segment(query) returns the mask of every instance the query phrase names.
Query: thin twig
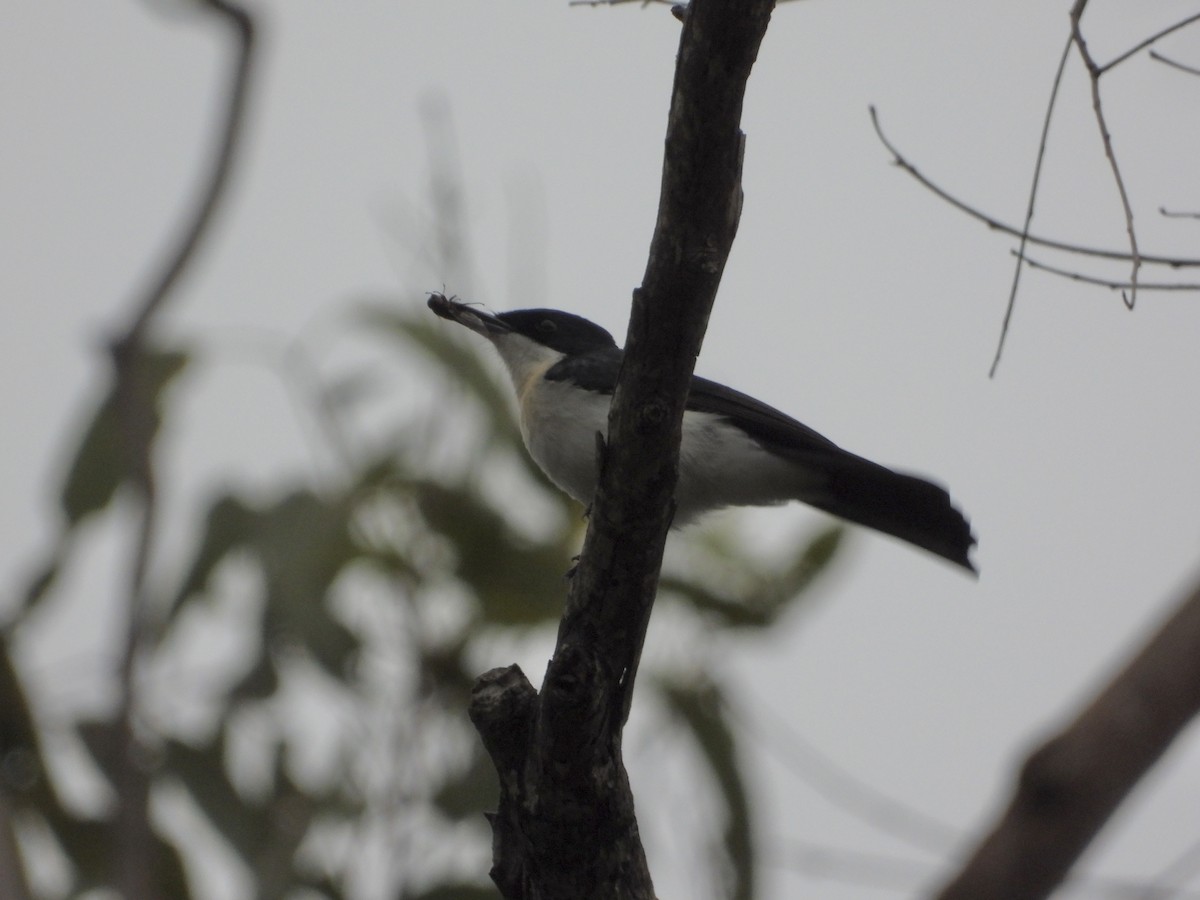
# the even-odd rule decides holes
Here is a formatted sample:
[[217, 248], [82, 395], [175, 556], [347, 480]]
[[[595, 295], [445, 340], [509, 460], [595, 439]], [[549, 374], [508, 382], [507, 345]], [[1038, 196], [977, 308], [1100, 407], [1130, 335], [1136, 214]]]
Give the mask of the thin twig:
[[1200, 212], [1186, 211], [1173, 211], [1169, 210], [1164, 207], [1159, 207], [1159, 213], [1163, 216], [1169, 218], [1185, 218], [1200, 219]]
[[1200, 76], [1200, 69], [1171, 59], [1152, 49], [1149, 54], [1150, 58], [1191, 75]]
[[1089, 75], [1093, 108], [1104, 148], [1122, 204], [1129, 238], [1131, 262], [1130, 289], [1128, 293], [1122, 292], [1122, 298], [1129, 309], [1133, 309], [1136, 302], [1138, 278], [1141, 261], [1133, 219], [1133, 212], [1125, 185], [1115, 153], [1103, 108], [1100, 90], [1100, 78], [1104, 70], [1097, 65], [1090, 53], [1080, 27], [1080, 22], [1089, 0], [1076, 0], [1070, 14], [1072, 39], [1077, 47]]
[[[904, 157], [882, 132], [875, 107], [871, 106], [869, 110], [874, 127], [881, 142], [893, 157], [893, 163], [942, 200], [992, 229], [1019, 239], [1022, 235], [1022, 230], [998, 219], [961, 200], [927, 178], [910, 162]], [[1028, 243], [1064, 252], [1095, 258], [1129, 262], [1131, 258], [1129, 252], [1088, 247], [1031, 234], [1027, 236]], [[1140, 260], [1143, 265], [1161, 265], [1173, 268], [1187, 268], [1200, 267], [1200, 258], [1171, 257], [1150, 255], [1141, 255]]]
[[1121, 54], [1103, 66], [1098, 67], [1097, 75], [1101, 75], [1120, 64], [1164, 37], [1184, 27], [1200, 20], [1200, 13], [1197, 13], [1161, 30], [1157, 33], [1145, 39], [1127, 51]]
[[1024, 225], [1021, 231], [1017, 262], [1003, 319], [1000, 333], [992, 363], [989, 370], [989, 378], [994, 377], [1002, 354], [1014, 310], [1022, 267], [1021, 262], [1025, 257], [1026, 248], [1030, 239], [1030, 231], [1053, 111], [1060, 88], [1071, 45], [1070, 38], [1065, 45], [1057, 68], [1045, 114], [1028, 201]]
[[[1039, 270], [1075, 281], [1108, 288], [1114, 290], [1129, 290], [1132, 286], [1129, 282], [1105, 279], [1053, 266], [1025, 256], [1021, 258], [1017, 250], [1012, 250], [1013, 255], [1019, 257], [1019, 261], [1033, 269]], [[1138, 289], [1142, 291], [1200, 291], [1200, 283], [1183, 283], [1161, 282], [1151, 283], [1139, 282]]]

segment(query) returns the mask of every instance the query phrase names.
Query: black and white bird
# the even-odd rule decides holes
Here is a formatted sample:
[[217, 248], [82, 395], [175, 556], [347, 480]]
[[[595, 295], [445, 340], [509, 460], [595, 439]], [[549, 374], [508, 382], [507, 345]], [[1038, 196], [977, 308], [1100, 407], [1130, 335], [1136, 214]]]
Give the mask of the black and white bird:
[[[975, 541], [969, 524], [942, 487], [917, 476], [896, 472], [844, 450], [802, 423], [759, 401], [716, 382], [693, 376], [683, 421], [674, 525], [683, 526], [707, 511], [728, 507], [773, 505], [797, 500], [851, 522], [889, 534], [975, 572], [969, 553]], [[623, 354], [608, 331], [578, 315], [544, 308], [493, 314], [435, 292], [427, 303], [433, 312], [486, 338], [496, 349], [510, 373], [517, 397], [521, 433], [530, 455], [554, 484], [585, 505], [590, 504], [597, 480], [596, 435], [607, 433], [608, 413]]]

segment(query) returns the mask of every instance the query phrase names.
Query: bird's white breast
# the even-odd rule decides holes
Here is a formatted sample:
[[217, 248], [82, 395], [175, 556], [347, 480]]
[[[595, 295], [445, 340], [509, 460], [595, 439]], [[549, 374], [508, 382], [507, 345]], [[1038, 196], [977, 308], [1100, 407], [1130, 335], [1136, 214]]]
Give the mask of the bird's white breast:
[[557, 486], [585, 505], [590, 504], [597, 479], [597, 434], [606, 434], [611, 396], [579, 389], [560, 381], [549, 381], [539, 378], [522, 393], [520, 401], [520, 428], [526, 446], [535, 462]]
[[[745, 433], [714, 414], [688, 411], [683, 419], [679, 480], [676, 491], [675, 526], [682, 526], [707, 511], [733, 505], [767, 505], [795, 498], [799, 489], [799, 474], [792, 464], [768, 452]], [[581, 390], [564, 383], [536, 378], [521, 395], [520, 428], [531, 457], [556, 485], [586, 506], [592, 501], [597, 477], [597, 433], [606, 435], [611, 396]]]
[[[564, 355], [515, 333], [492, 338], [510, 373], [518, 398], [520, 429], [529, 454], [553, 483], [584, 505], [591, 503], [597, 477], [597, 433], [606, 435], [611, 395], [584, 390], [565, 381], [546, 381], [545, 374]], [[791, 463], [767, 451], [743, 431], [715, 414], [688, 411], [684, 415], [680, 456], [680, 474], [676, 492], [675, 525], [682, 525], [706, 511], [733, 505], [765, 505], [797, 498], [804, 487], [802, 473]]]

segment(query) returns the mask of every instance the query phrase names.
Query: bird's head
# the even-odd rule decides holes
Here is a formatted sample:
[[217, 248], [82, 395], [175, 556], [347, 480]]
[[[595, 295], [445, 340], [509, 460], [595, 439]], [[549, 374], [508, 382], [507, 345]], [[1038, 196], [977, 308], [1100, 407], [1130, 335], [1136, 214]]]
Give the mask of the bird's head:
[[471, 306], [440, 293], [432, 293], [427, 305], [438, 316], [458, 323], [488, 339], [504, 354], [504, 345], [510, 345], [522, 339], [563, 356], [568, 356], [616, 347], [616, 342], [608, 331], [580, 316], [552, 309], [526, 309], [497, 314], [490, 313], [476, 306]]

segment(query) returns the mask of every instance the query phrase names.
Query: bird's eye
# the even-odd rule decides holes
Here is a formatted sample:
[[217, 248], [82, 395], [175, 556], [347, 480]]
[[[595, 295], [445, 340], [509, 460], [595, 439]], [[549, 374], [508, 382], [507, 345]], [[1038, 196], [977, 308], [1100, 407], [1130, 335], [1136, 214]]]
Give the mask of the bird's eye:
[[557, 325], [551, 320], [548, 319], [540, 321], [537, 327], [540, 334], [547, 335], [557, 332]]

